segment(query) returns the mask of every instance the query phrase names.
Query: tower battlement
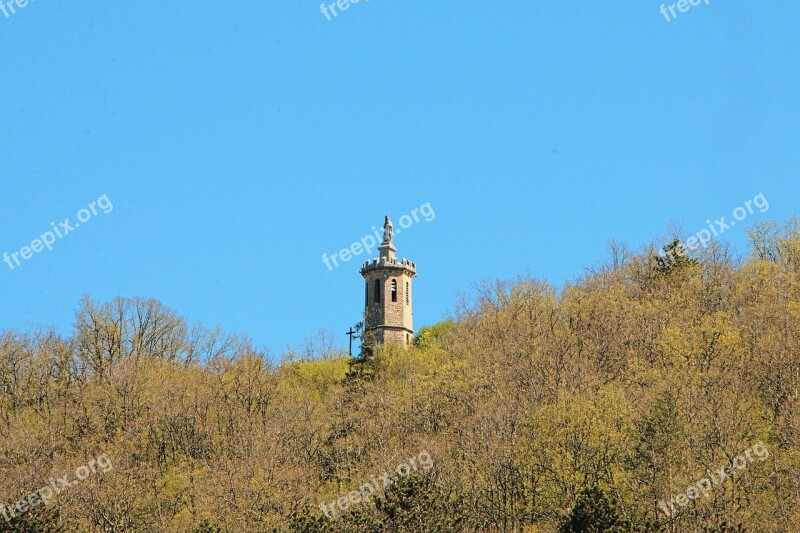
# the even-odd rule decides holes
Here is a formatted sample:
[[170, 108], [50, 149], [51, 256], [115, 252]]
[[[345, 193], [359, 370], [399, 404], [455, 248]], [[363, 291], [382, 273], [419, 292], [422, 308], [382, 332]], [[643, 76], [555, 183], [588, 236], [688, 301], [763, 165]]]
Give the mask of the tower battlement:
[[415, 273], [416, 273], [416, 266], [414, 262], [404, 259], [399, 260], [395, 258], [391, 259], [387, 258], [378, 258], [366, 261], [362, 265], [360, 272], [363, 276], [366, 271], [387, 268], [392, 268], [407, 269]]

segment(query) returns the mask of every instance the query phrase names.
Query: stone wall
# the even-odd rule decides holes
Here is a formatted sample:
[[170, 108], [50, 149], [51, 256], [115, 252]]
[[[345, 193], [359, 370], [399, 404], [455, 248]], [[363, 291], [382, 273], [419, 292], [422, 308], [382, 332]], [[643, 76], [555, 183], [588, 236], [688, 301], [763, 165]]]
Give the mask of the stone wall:
[[[365, 285], [367, 298], [365, 326], [367, 330], [375, 329], [373, 337], [377, 343], [390, 343], [407, 346], [413, 335], [413, 295], [412, 278], [415, 272], [410, 269], [400, 267], [388, 268], [373, 267], [361, 270], [365, 278]], [[381, 299], [379, 303], [375, 303], [375, 279], [380, 282]], [[397, 281], [397, 301], [393, 303], [391, 297], [392, 293], [391, 284], [392, 280]]]

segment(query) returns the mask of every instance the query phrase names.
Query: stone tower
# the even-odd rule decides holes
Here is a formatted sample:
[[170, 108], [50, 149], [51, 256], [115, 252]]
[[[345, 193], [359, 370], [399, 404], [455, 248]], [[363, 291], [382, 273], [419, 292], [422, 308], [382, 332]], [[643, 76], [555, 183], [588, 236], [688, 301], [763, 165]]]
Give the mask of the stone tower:
[[393, 244], [393, 227], [388, 215], [385, 219], [383, 243], [379, 246], [380, 257], [364, 263], [360, 271], [365, 280], [365, 305], [364, 344], [393, 344], [406, 347], [411, 344], [413, 333], [412, 297], [411, 288], [412, 278], [416, 276], [416, 265], [405, 259], [400, 260], [396, 259], [396, 249]]

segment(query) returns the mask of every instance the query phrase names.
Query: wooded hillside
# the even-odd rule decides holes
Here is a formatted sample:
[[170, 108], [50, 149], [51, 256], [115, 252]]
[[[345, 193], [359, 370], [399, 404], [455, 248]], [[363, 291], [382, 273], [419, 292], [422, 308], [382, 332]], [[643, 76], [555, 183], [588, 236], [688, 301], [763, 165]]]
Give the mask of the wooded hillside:
[[[330, 348], [325, 338], [274, 362], [244, 339], [188, 324], [177, 314], [155, 300], [119, 298], [107, 303], [81, 301], [70, 336], [47, 330], [0, 332], [0, 503], [8, 507], [66, 473], [75, 481], [76, 469], [105, 453], [113, 468], [91, 474], [9, 521], [0, 516], [0, 531], [365, 531], [739, 531], [800, 532], [800, 223], [796, 218], [781, 226], [764, 223], [751, 231], [752, 255], [736, 260], [719, 244], [676, 262], [659, 261], [653, 249], [631, 253], [614, 244], [605, 263], [560, 290], [538, 279], [484, 282], [467, 294], [450, 321], [422, 329], [410, 351], [389, 347], [355, 360]], [[349, 495], [387, 471], [393, 483], [356, 503]], [[433, 466], [400, 476], [397, 466], [427, 451]], [[688, 489], [726, 466], [730, 475], [694, 498]], [[349, 509], [327, 519], [321, 506], [345, 497]], [[735, 464], [736, 457], [760, 443], [769, 453], [749, 454], [745, 466]], [[673, 501], [669, 515], [658, 504]]]

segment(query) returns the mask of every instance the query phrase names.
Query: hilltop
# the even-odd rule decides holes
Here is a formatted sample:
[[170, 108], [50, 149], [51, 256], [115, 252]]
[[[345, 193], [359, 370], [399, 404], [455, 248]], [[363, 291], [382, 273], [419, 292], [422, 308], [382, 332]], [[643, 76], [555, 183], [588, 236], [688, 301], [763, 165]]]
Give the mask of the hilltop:
[[[419, 330], [410, 349], [389, 346], [353, 360], [323, 340], [274, 362], [245, 339], [197, 326], [191, 327], [175, 312], [155, 300], [119, 298], [103, 304], [84, 298], [76, 312], [74, 333], [66, 337], [49, 330], [0, 332], [0, 503], [10, 507], [36, 490], [41, 497], [10, 522], [0, 517], [0, 531], [62, 530], [105, 531], [578, 531], [601, 526], [610, 531], [790, 531], [800, 528], [800, 223], [795, 218], [783, 225], [761, 224], [750, 231], [751, 255], [738, 261], [719, 243], [681, 260], [665, 262], [653, 247], [634, 253], [615, 245], [606, 263], [560, 290], [541, 280], [488, 281], [476, 288], [448, 321]], [[67, 473], [73, 482], [42, 505], [40, 488]]]

